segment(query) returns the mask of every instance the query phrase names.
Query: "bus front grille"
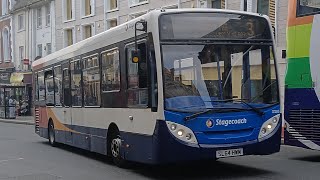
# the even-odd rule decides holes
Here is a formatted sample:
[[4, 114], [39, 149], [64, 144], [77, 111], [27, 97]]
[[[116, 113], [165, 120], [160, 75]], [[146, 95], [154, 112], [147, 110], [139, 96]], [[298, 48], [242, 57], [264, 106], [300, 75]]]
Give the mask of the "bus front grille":
[[39, 108], [35, 108], [35, 129], [36, 133], [39, 133], [40, 131], [40, 124], [39, 126], [40, 122], [40, 113]]
[[294, 140], [292, 139], [311, 140], [316, 141], [320, 141], [320, 109], [296, 109], [294, 110], [290, 110], [289, 113], [289, 125], [290, 123], [289, 130], [289, 139]]

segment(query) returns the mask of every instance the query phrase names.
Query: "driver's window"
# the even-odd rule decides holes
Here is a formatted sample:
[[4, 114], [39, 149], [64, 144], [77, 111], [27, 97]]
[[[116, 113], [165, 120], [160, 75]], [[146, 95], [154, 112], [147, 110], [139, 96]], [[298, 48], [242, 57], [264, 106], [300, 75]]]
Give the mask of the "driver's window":
[[127, 59], [128, 87], [128, 107], [136, 107], [138, 106], [143, 107], [147, 107], [148, 103], [148, 81], [147, 60], [147, 52], [146, 43], [143, 42], [138, 44], [138, 49], [139, 49], [141, 53], [141, 57], [138, 63], [133, 63], [132, 60], [131, 53], [135, 48], [134, 44], [130, 45], [126, 47]]

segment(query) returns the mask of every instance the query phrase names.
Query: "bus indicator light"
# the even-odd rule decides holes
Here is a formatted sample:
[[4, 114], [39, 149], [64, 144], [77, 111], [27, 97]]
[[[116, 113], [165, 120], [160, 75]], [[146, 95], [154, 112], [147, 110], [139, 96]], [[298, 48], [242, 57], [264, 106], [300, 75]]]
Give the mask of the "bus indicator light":
[[186, 135], [186, 139], [189, 140], [191, 140], [192, 136], [190, 133], [187, 133]]
[[170, 128], [171, 128], [172, 131], [176, 130], [176, 126], [177, 127], [175, 124], [171, 124]]

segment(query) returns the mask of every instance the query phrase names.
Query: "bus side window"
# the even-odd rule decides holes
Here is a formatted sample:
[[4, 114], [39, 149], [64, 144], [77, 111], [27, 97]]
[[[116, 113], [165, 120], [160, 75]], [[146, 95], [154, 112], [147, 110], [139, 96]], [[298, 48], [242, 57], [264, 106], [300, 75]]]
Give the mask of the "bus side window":
[[39, 101], [44, 101], [45, 99], [45, 91], [44, 76], [44, 72], [42, 71], [38, 73], [38, 82], [39, 92], [38, 90]]
[[71, 89], [72, 101], [72, 105], [75, 106], [79, 107], [80, 105], [82, 108], [82, 86], [81, 82], [82, 84], [81, 78], [82, 80], [81, 73], [82, 73], [80, 60], [77, 60], [70, 63], [71, 77]]
[[87, 58], [84, 58], [82, 62], [83, 72], [83, 81], [84, 101], [84, 106], [100, 106], [101, 99], [100, 94], [100, 81], [99, 62], [98, 57], [99, 56], [95, 55]]
[[45, 72], [45, 90], [46, 94], [45, 96], [46, 100], [46, 104], [49, 105], [53, 105], [54, 103], [54, 92], [53, 75], [53, 71], [51, 70], [49, 70]]
[[61, 66], [58, 66], [54, 68], [54, 82], [55, 98], [55, 105], [58, 106], [62, 106], [63, 101], [62, 84], [62, 75]]
[[134, 45], [131, 45], [127, 47], [127, 60], [128, 66], [127, 64], [128, 82], [128, 107], [137, 106], [143, 107], [147, 107], [148, 103], [148, 79], [147, 58], [147, 50], [146, 45], [145, 43], [142, 43], [138, 44], [138, 46], [139, 51], [140, 49], [141, 55], [140, 59], [138, 63], [134, 63], [133, 64], [131, 55], [132, 57], [131, 51], [135, 49]]
[[35, 101], [39, 101], [39, 92], [38, 77], [38, 73], [36, 73], [34, 74], [34, 78], [35, 82], [34, 80], [35, 84], [34, 82], [35, 86], [34, 89], [35, 87], [34, 92], [34, 99]]
[[65, 106], [71, 106], [71, 99], [70, 86], [70, 82], [69, 67], [65, 66], [63, 69], [63, 101]]

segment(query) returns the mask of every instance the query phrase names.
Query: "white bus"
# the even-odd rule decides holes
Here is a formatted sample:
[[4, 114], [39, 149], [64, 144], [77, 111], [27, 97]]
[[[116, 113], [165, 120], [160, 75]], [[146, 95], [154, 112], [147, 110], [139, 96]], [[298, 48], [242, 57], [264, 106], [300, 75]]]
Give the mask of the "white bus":
[[[130, 161], [154, 164], [203, 159], [214, 159], [234, 156], [271, 154], [279, 151], [281, 138], [281, 125], [278, 82], [274, 52], [274, 42], [270, 23], [267, 16], [243, 12], [209, 9], [182, 9], [177, 10], [154, 10], [142, 16], [33, 62], [35, 97], [35, 130], [41, 137], [48, 138], [51, 145], [61, 143], [110, 156], [117, 166], [121, 166]], [[38, 87], [48, 87], [53, 81], [53, 93]], [[50, 97], [54, 100], [46, 101]]]

